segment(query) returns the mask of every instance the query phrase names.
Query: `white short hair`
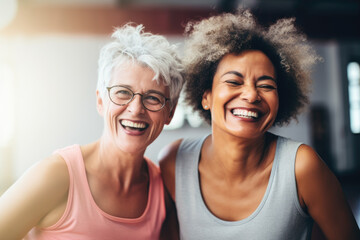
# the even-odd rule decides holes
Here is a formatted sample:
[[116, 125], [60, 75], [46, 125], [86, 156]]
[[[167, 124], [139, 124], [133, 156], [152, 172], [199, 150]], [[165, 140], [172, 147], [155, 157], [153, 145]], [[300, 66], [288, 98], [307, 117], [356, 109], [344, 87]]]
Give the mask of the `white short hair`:
[[177, 45], [171, 44], [162, 36], [144, 32], [143, 29], [144, 29], [143, 25], [133, 26], [131, 24], [127, 24], [120, 28], [116, 28], [112, 35], [113, 41], [107, 44], [101, 49], [98, 64], [98, 78], [97, 89], [103, 97], [106, 90], [106, 88], [111, 80], [114, 69], [130, 61], [146, 66], [153, 70], [155, 74], [154, 78], [158, 83], [162, 83], [169, 87], [171, 103], [171, 106], [175, 106], [180, 94], [184, 81], [182, 73], [183, 69], [183, 66], [178, 56], [177, 49]]

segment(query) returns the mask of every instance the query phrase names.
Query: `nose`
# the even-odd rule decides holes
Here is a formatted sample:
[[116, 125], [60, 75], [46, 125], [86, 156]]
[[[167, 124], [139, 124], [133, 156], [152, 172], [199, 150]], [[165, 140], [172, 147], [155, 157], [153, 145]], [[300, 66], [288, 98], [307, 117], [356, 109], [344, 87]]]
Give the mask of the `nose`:
[[133, 98], [127, 105], [127, 110], [131, 112], [136, 114], [141, 113], [142, 113], [146, 110], [145, 109], [142, 103], [141, 96], [140, 94], [136, 93]]
[[253, 84], [244, 84], [242, 88], [241, 98], [244, 100], [248, 101], [250, 103], [256, 103], [261, 101], [261, 98], [257, 89], [256, 90], [256, 86]]

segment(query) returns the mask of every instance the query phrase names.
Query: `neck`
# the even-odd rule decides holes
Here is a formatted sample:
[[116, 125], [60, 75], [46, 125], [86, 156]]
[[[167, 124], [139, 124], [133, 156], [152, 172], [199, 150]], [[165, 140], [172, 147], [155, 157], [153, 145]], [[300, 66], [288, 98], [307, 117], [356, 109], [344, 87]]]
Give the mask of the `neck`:
[[230, 180], [235, 178], [238, 179], [245, 178], [262, 169], [266, 168], [269, 164], [269, 159], [267, 158], [272, 135], [266, 134], [256, 139], [243, 139], [233, 136], [215, 133], [208, 138], [204, 144], [204, 155], [211, 169], [221, 176], [227, 176]]
[[107, 179], [115, 184], [119, 186], [119, 189], [130, 189], [131, 185], [144, 181], [147, 177], [148, 173], [147, 169], [147, 165], [142, 152], [135, 154], [122, 151], [115, 146], [104, 138], [101, 138], [100, 140], [93, 144], [92, 150], [86, 163], [87, 173], [92, 173], [97, 175], [102, 178]]

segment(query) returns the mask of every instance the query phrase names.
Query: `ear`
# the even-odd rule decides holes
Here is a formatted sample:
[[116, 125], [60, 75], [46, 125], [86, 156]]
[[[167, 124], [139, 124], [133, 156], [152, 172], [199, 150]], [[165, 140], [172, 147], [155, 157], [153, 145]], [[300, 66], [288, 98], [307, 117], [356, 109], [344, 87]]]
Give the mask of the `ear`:
[[97, 110], [101, 117], [102, 115], [103, 117], [103, 107], [104, 109], [102, 97], [100, 93], [99, 94], [99, 90], [96, 91], [97, 106]]
[[169, 116], [166, 120], [165, 123], [167, 125], [169, 125], [173, 117], [177, 106], [177, 102], [176, 102], [170, 111]]
[[202, 105], [204, 110], [209, 110], [211, 106], [211, 90], [206, 90], [203, 95], [202, 100]]

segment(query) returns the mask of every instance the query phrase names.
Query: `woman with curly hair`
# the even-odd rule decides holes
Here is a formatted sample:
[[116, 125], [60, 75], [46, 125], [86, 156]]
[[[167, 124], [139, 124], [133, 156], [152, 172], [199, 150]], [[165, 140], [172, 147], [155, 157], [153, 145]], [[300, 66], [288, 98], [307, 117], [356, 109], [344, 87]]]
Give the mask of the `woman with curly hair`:
[[310, 82], [310, 69], [319, 59], [302, 34], [294, 26], [294, 19], [282, 19], [267, 28], [259, 25], [249, 11], [240, 10], [235, 14], [224, 14], [208, 18], [197, 23], [190, 23], [187, 27], [188, 37], [185, 46], [185, 77], [187, 82], [185, 90], [187, 102], [211, 125], [212, 131], [210, 135], [197, 139], [181, 139], [167, 146], [160, 155], [160, 165], [165, 184], [176, 204], [181, 239], [310, 239], [314, 220], [318, 224], [328, 239], [360, 239], [359, 229], [343, 194], [339, 182], [312, 148], [304, 144], [267, 132], [271, 126], [287, 124], [298, 115], [300, 111], [308, 102], [308, 86]]

